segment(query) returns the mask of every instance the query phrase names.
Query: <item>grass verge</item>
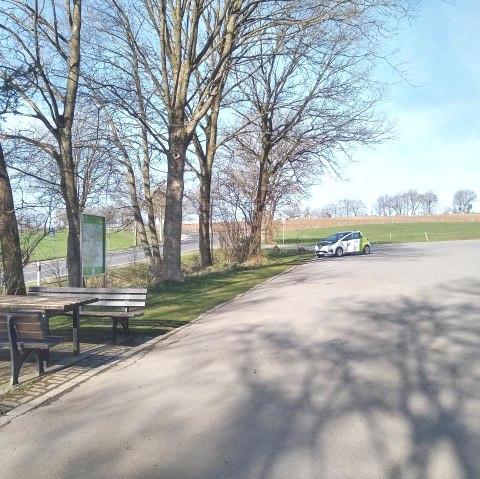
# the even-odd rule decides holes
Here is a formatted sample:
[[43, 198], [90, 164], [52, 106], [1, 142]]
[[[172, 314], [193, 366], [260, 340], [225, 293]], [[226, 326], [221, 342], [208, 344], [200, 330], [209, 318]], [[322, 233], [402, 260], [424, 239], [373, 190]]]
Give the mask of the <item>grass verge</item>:
[[[312, 258], [312, 252], [292, 250], [270, 250], [255, 264], [233, 267], [219, 271], [199, 272], [188, 276], [183, 283], [165, 283], [160, 286], [150, 287], [148, 291], [146, 312], [144, 316], [130, 321], [130, 332], [133, 337], [152, 337], [164, 334], [191, 321], [200, 315], [279, 274]], [[111, 320], [82, 319], [81, 332], [81, 342], [100, 343], [111, 341]], [[50, 319], [50, 329], [52, 333], [71, 339], [71, 319], [58, 316]], [[132, 279], [131, 267], [116, 269], [114, 283], [108, 286], [125, 286], [126, 277]], [[136, 265], [135, 276], [139, 279], [139, 266]], [[186, 258], [186, 262], [192, 262], [192, 255]]]

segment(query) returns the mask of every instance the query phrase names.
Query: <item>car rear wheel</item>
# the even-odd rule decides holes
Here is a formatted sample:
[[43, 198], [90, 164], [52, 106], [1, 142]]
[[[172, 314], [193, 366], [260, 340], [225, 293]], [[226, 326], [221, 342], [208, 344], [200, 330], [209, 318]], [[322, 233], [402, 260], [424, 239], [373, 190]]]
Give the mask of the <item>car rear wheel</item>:
[[363, 254], [370, 254], [370, 247], [369, 245], [365, 245], [365, 247], [363, 249]]
[[342, 257], [343, 255], [343, 249], [340, 247], [336, 249], [335, 254], [336, 257]]

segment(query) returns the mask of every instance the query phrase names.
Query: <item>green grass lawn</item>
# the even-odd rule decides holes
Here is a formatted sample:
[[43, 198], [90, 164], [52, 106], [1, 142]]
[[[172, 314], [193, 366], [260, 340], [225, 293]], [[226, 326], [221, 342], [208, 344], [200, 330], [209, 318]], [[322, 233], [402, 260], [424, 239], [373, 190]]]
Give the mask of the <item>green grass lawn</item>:
[[[333, 232], [339, 231], [360, 230], [368, 237], [371, 243], [400, 243], [434, 241], [462, 240], [467, 239], [480, 239], [480, 223], [447, 223], [443, 222], [441, 223], [415, 223], [393, 224], [377, 224], [356, 226], [289, 230], [285, 230], [285, 244], [313, 245]], [[279, 231], [275, 239], [278, 244], [282, 244], [283, 240], [283, 232]]]

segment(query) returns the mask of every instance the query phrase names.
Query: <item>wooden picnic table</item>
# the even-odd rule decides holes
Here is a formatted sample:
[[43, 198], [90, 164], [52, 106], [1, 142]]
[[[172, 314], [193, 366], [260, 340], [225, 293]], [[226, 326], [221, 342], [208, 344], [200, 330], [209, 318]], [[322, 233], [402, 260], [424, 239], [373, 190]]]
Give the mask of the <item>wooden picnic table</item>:
[[79, 354], [80, 350], [78, 330], [80, 326], [79, 315], [79, 308], [84, 305], [96, 302], [99, 298], [93, 297], [68, 296], [60, 297], [19, 295], [0, 295], [0, 311], [9, 312], [35, 312], [42, 313], [48, 319], [48, 315], [57, 315], [65, 312], [72, 311], [72, 332], [73, 354]]

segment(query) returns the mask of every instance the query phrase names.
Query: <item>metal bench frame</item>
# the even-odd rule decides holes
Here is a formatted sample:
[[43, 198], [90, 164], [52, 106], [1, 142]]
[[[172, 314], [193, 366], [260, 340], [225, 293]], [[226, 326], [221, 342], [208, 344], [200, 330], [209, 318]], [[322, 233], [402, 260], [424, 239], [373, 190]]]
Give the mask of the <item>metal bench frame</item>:
[[11, 367], [11, 377], [10, 384], [13, 386], [19, 384], [19, 376], [22, 365], [29, 354], [33, 351], [35, 355], [38, 375], [43, 374], [48, 365], [49, 355], [49, 349], [61, 342], [63, 338], [46, 334], [40, 313], [19, 313], [0, 313], [0, 347], [7, 347], [10, 349]]

